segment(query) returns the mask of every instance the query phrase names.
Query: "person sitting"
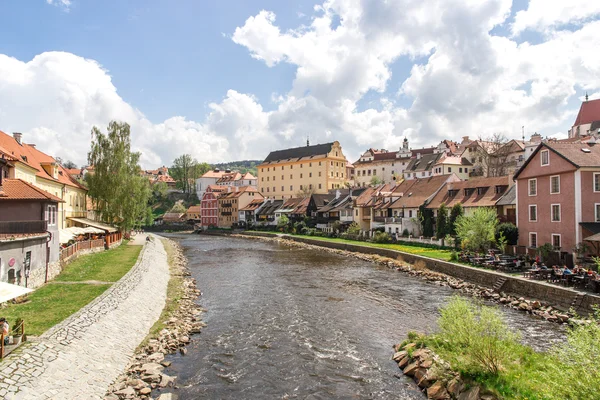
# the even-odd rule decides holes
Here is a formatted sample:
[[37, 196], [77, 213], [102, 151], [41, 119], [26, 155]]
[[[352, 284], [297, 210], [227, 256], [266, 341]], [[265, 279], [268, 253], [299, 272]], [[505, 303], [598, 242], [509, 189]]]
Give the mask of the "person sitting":
[[9, 337], [9, 325], [5, 318], [4, 317], [0, 317], [0, 328], [4, 337], [4, 345], [8, 345], [9, 343], [10, 338]]
[[548, 270], [548, 267], [544, 264], [542, 263], [540, 267], [540, 269], [544, 270]]
[[565, 268], [563, 270], [563, 275], [572, 275], [573, 273], [569, 268], [565, 266]]

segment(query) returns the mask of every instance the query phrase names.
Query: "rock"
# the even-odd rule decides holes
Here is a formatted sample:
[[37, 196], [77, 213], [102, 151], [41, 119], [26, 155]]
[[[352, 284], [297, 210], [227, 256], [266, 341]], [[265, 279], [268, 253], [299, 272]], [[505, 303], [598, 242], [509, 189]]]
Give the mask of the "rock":
[[169, 386], [171, 387], [175, 380], [175, 377], [173, 377], [163, 374], [161, 374], [159, 386], [162, 388]]
[[147, 375], [157, 374], [161, 372], [163, 368], [163, 366], [157, 363], [144, 363], [140, 368], [140, 372]]
[[139, 394], [144, 395], [149, 395], [151, 393], [151, 389], [147, 387], [142, 388], [139, 392]]
[[459, 393], [463, 390], [464, 386], [463, 382], [458, 379], [460, 378], [454, 378], [448, 383], [447, 388], [448, 392], [454, 397], [458, 397]]
[[108, 394], [110, 395], [105, 396], [104, 399], [105, 400], [119, 400], [119, 397], [113, 394]]
[[426, 378], [427, 373], [427, 369], [418, 367], [420, 368], [417, 368], [414, 374], [414, 378], [417, 383], [419, 387], [423, 388], [428, 386], [428, 381]]
[[569, 316], [565, 314], [555, 314], [555, 317], [562, 322], [567, 322], [569, 320]]
[[407, 350], [411, 348], [413, 348], [417, 345], [414, 343], [410, 343], [406, 344], [403, 348], [405, 350]]
[[427, 396], [429, 399], [438, 400], [445, 400], [450, 399], [450, 396], [444, 385], [442, 381], [436, 381], [434, 384], [427, 389]]
[[495, 395], [491, 394], [480, 395], [480, 400], [498, 400], [498, 399]]
[[403, 373], [409, 376], [414, 376], [415, 373], [419, 366], [418, 362], [413, 362], [404, 368]]
[[429, 354], [429, 351], [426, 349], [421, 348], [413, 352], [412, 357], [415, 358], [421, 358], [425, 355]]
[[125, 387], [127, 388], [118, 391], [114, 393], [116, 395], [120, 397], [127, 398], [135, 397], [136, 393], [133, 387]]
[[524, 303], [520, 303], [518, 307], [521, 310], [526, 311], [530, 309], [530, 307], [527, 303], [523, 302]]
[[157, 352], [154, 353], [147, 357], [148, 361], [152, 362], [153, 363], [161, 363], [164, 359], [164, 354]]
[[172, 393], [164, 393], [159, 396], [157, 400], [177, 400], [177, 395]]
[[537, 309], [541, 308], [541, 303], [538, 301], [533, 301], [531, 304], [531, 308], [533, 309]]
[[190, 342], [190, 338], [187, 336], [183, 336], [179, 338], [179, 340], [181, 343], [188, 344]]
[[478, 385], [472, 387], [458, 396], [458, 400], [479, 400], [480, 388]]
[[162, 366], [167, 367], [171, 366], [172, 363], [169, 361], [162, 361], [161, 364]]
[[186, 355], [187, 353], [187, 349], [184, 348], [180, 348], [179, 350], [182, 355]]
[[408, 354], [407, 351], [400, 351], [398, 352], [397, 352], [393, 355], [392, 360], [396, 361], [397, 362], [403, 358]]
[[423, 361], [422, 361], [420, 365], [420, 367], [426, 368], [430, 368], [433, 364], [433, 360], [431, 359], [427, 359]]
[[398, 362], [398, 366], [402, 369], [409, 363], [410, 359], [407, 355]]

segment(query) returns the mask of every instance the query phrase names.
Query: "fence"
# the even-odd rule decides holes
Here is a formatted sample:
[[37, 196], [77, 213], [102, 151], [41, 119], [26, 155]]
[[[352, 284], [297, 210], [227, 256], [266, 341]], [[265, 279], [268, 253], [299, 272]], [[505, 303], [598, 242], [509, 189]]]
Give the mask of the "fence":
[[94, 239], [96, 240], [91, 240], [76, 242], [72, 245], [60, 250], [60, 261], [63, 262], [69, 259], [81, 251], [94, 249], [101, 248], [105, 247], [105, 239]]

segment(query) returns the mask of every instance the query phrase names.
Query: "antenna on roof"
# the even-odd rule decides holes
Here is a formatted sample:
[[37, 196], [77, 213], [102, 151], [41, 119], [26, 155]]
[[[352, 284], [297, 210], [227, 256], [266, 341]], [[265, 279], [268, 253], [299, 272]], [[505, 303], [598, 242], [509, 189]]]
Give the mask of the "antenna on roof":
[[522, 126], [522, 136], [523, 142], [525, 141], [524, 126]]
[[307, 147], [309, 147], [310, 146], [309, 141], [309, 137], [307, 134]]
[[588, 99], [588, 94], [586, 90], [585, 100], [587, 103]]

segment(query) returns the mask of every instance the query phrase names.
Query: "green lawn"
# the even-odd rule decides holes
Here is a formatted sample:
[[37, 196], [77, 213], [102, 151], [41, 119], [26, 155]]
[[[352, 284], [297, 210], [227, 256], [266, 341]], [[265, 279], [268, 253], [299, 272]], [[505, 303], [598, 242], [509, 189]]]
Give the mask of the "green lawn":
[[407, 253], [423, 256], [446, 261], [450, 261], [451, 250], [446, 250], [420, 247], [418, 244], [413, 245], [395, 244], [382, 244], [349, 240], [337, 238], [330, 238], [314, 236], [298, 235], [294, 235], [288, 234], [291, 236], [300, 237], [328, 242], [344, 243], [353, 244], [369, 247], [382, 248], [400, 251]]
[[55, 280], [28, 295], [28, 302], [19, 304], [12, 304], [1, 310], [2, 316], [6, 317], [10, 324], [14, 327], [15, 319], [20, 318], [24, 319], [26, 334], [39, 335], [76, 312], [96, 298], [112, 285], [108, 284], [64, 283], [68, 282], [81, 282], [91, 280], [110, 282], [115, 282], [128, 272], [135, 263], [143, 246], [130, 246], [124, 241], [122, 245], [115, 249], [98, 253], [82, 256], [69, 264]]
[[111, 250], [79, 257], [67, 266], [55, 280], [57, 282], [76, 282], [94, 280], [108, 282], [116, 282], [129, 271], [136, 261], [143, 246], [128, 246], [124, 240], [122, 245], [115, 249]]

